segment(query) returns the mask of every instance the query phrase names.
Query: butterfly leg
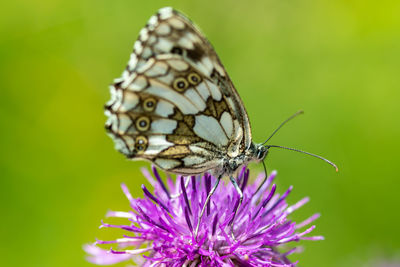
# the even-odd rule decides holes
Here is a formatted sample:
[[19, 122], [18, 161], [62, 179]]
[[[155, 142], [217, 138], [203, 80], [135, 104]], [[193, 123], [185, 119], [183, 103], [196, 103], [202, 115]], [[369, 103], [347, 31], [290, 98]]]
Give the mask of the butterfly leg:
[[232, 176], [230, 176], [230, 180], [234, 186], [236, 190], [239, 195], [239, 200], [235, 208], [234, 212], [233, 217], [230, 222], [231, 232], [232, 237], [235, 239], [234, 235], [233, 234], [233, 226], [234, 220], [239, 209], [243, 200], [243, 194], [241, 189], [237, 183], [234, 177]]
[[211, 197], [215, 191], [219, 184], [220, 180], [222, 177], [222, 175], [219, 175], [213, 187], [209, 193], [204, 204], [200, 214], [198, 220], [194, 235], [196, 239], [197, 236], [200, 224], [202, 218], [208, 203]]
[[268, 174], [264, 161], [262, 161], [263, 166], [265, 174], [265, 177], [263, 181], [259, 186], [255, 192], [254, 191], [253, 196], [255, 196], [263, 186], [267, 180], [268, 178]]

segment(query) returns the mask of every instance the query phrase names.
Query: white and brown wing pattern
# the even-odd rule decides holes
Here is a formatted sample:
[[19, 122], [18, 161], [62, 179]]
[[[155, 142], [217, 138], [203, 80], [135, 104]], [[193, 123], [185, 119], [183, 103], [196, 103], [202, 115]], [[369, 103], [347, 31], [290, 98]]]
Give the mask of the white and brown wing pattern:
[[151, 17], [146, 27], [142, 29], [127, 67], [123, 74], [111, 87], [111, 99], [106, 106], [107, 123], [106, 127], [116, 144], [116, 148], [128, 157], [133, 159], [137, 158], [150, 160], [163, 169], [182, 174], [195, 174], [220, 167], [224, 159], [235, 157], [250, 146], [251, 138], [249, 121], [245, 110], [237, 93], [211, 45], [187, 18], [171, 8], [163, 8], [155, 15]]

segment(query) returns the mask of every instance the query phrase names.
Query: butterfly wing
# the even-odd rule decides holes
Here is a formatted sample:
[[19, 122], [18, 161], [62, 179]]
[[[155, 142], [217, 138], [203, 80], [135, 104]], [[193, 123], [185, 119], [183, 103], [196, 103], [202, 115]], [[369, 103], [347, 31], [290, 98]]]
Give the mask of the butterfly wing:
[[189, 20], [181, 14], [170, 8], [163, 8], [155, 15], [151, 17], [147, 25], [141, 31], [126, 69], [121, 77], [111, 87], [111, 99], [106, 106], [107, 123], [106, 127], [116, 143], [116, 148], [130, 158], [150, 160], [163, 169], [182, 174], [195, 174], [219, 167], [224, 159], [237, 156], [251, 144], [250, 126], [247, 114], [233, 85], [211, 45]]

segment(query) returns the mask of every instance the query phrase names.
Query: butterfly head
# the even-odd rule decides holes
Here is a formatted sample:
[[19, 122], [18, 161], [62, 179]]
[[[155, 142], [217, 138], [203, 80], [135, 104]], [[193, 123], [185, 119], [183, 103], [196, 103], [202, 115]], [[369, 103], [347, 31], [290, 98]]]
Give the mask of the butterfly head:
[[252, 147], [254, 148], [250, 149], [252, 156], [250, 157], [254, 158], [252, 159], [258, 162], [263, 161], [266, 157], [269, 151], [268, 147], [267, 147], [262, 144], [253, 144]]

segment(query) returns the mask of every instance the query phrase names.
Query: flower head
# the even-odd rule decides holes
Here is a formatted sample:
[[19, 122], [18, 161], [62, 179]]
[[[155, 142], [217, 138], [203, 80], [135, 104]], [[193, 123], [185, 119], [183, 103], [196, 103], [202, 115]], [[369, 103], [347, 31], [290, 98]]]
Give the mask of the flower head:
[[[322, 240], [321, 236], [306, 237], [316, 226], [311, 226], [304, 230], [299, 230], [314, 221], [320, 214], [316, 214], [301, 223], [296, 223], [289, 220], [288, 215], [309, 201], [306, 197], [290, 207], [286, 202], [286, 198], [291, 191], [291, 186], [282, 196], [276, 193], [276, 185], [272, 183], [277, 173], [273, 172], [263, 185], [264, 175], [260, 174], [253, 184], [248, 183], [249, 179], [249, 170], [244, 167], [237, 178], [238, 183], [243, 191], [244, 199], [235, 217], [232, 230], [229, 225], [239, 198], [238, 194], [232, 185], [220, 185], [212, 197], [201, 220], [197, 237], [194, 233], [203, 204], [216, 178], [207, 173], [201, 176], [182, 177], [178, 176], [175, 183], [169, 176], [165, 185], [155, 167], [152, 167], [153, 177], [146, 169], [142, 172], [154, 187], [153, 195], [143, 184], [144, 198], [133, 198], [124, 184], [122, 188], [129, 201], [132, 210], [127, 212], [108, 212], [107, 217], [114, 217], [125, 218], [129, 221], [127, 225], [114, 225], [106, 223], [102, 223], [101, 227], [110, 228], [119, 228], [124, 230], [128, 233], [121, 238], [111, 241], [97, 241], [92, 245], [85, 246], [89, 261], [101, 265], [116, 263], [130, 259], [143, 266], [292, 266], [296, 264], [289, 261], [286, 257], [297, 250], [296, 248], [283, 250], [282, 246], [288, 243], [304, 239], [313, 240]], [[108, 250], [98, 247], [102, 244], [115, 244], [116, 248]]]

